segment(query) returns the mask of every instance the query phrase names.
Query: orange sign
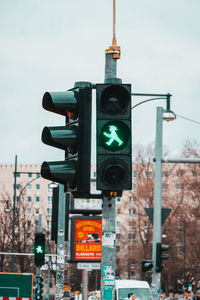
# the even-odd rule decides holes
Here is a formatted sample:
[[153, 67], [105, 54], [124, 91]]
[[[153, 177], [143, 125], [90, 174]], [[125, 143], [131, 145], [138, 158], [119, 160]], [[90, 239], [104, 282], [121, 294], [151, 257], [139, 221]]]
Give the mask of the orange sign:
[[99, 261], [101, 260], [101, 256], [102, 234], [102, 220], [100, 219], [84, 218], [77, 219], [79, 218], [75, 219], [75, 223], [74, 248], [74, 256], [75, 260], [84, 260]]

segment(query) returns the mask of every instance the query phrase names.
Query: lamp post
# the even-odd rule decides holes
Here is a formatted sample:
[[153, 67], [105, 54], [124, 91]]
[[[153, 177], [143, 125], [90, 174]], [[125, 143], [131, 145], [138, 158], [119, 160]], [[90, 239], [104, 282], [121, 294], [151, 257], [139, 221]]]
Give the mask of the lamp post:
[[164, 238], [168, 237], [167, 236], [166, 231], [176, 232], [177, 231], [182, 231], [183, 233], [183, 256], [184, 254], [183, 259], [183, 291], [185, 290], [186, 278], [186, 270], [185, 266], [186, 262], [186, 229], [185, 222], [184, 220], [182, 228], [172, 228], [174, 229], [168, 228], [164, 228], [162, 236]]
[[[13, 211], [12, 228], [12, 251], [13, 255], [11, 257], [11, 272], [14, 272], [14, 268], [15, 258], [14, 254], [15, 250], [15, 227], [16, 219], [15, 221], [16, 207], [16, 194], [17, 176], [17, 154], [15, 157], [15, 163], [14, 180], [14, 190], [13, 207]], [[30, 183], [41, 177], [39, 176], [31, 180], [23, 186], [20, 192], [18, 197], [20, 202], [20, 198], [23, 192]], [[38, 172], [21, 172], [19, 173], [28, 174], [38, 174]]]
[[152, 259], [153, 263], [152, 278], [152, 286], [153, 298], [158, 299], [161, 288], [161, 273], [156, 271], [156, 245], [161, 242], [162, 210], [162, 130], [163, 120], [170, 121], [174, 120], [176, 117], [174, 113], [170, 109], [170, 104], [171, 94], [143, 94], [133, 93], [132, 96], [153, 97], [143, 101], [133, 106], [132, 109], [140, 105], [150, 101], [161, 100], [166, 100], [166, 111], [161, 107], [157, 107], [156, 126], [155, 156], [154, 160], [155, 164], [154, 187], [154, 197], [153, 220], [153, 240]]

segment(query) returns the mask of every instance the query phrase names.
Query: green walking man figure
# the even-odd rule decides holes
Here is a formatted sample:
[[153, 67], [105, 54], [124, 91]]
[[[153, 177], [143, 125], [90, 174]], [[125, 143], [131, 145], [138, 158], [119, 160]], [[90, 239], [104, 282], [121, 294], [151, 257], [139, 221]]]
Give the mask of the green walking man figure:
[[109, 146], [115, 141], [119, 144], [117, 145], [120, 146], [124, 143], [123, 142], [119, 137], [116, 131], [119, 129], [116, 126], [112, 125], [108, 127], [110, 128], [109, 129], [110, 133], [104, 132], [102, 133], [108, 138], [110, 139], [105, 143]]

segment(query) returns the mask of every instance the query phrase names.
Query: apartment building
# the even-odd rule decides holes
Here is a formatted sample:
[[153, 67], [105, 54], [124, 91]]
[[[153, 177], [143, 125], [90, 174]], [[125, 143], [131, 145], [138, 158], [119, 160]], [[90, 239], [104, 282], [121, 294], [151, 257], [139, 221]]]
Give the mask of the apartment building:
[[[141, 262], [143, 258], [151, 258], [152, 238], [152, 225], [147, 216], [144, 210], [145, 207], [153, 207], [154, 171], [154, 164], [145, 162], [147, 163], [137, 163], [133, 164], [132, 183], [132, 190], [123, 192], [122, 198], [116, 197], [116, 231], [117, 267], [117, 274], [124, 278], [130, 278], [141, 279], [142, 275], [141, 270]], [[23, 204], [26, 214], [26, 221], [35, 233], [37, 229], [37, 223], [39, 215], [42, 215], [42, 225], [50, 234], [51, 224], [52, 200], [52, 190], [49, 185], [50, 181], [43, 179], [40, 175], [40, 165], [36, 164], [20, 164], [17, 166], [16, 189], [16, 208], [19, 209]], [[197, 183], [200, 183], [200, 173], [197, 166], [174, 164], [164, 164], [162, 178], [163, 185], [162, 194], [162, 206], [175, 210], [178, 206], [182, 213], [182, 217], [187, 221], [193, 218], [192, 214], [183, 216], [183, 211], [187, 212], [199, 204], [200, 197]], [[14, 190], [14, 165], [6, 164], [1, 164], [0, 169], [1, 212], [13, 204]], [[94, 164], [91, 169], [92, 184], [92, 192], [95, 193], [95, 188], [96, 168]], [[176, 228], [183, 219], [176, 215], [177, 221]]]

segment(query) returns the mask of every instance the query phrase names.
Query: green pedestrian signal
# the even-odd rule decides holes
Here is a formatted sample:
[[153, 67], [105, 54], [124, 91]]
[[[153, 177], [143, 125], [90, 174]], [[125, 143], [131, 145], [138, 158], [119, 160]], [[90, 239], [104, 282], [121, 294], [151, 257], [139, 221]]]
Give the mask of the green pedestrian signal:
[[132, 144], [131, 123], [131, 84], [96, 84], [97, 118], [97, 145], [96, 149], [97, 165], [97, 189], [107, 192], [116, 191], [130, 190], [132, 187], [131, 177], [132, 173], [132, 159], [131, 157], [132, 153], [131, 149]]
[[35, 253], [44, 253], [44, 249], [42, 249], [42, 246], [37, 246], [35, 251], [37, 252]]
[[41, 267], [45, 262], [45, 234], [39, 232], [35, 234], [34, 252], [34, 260], [35, 264], [37, 267]]
[[111, 121], [106, 123], [103, 127], [101, 132], [99, 136], [99, 145], [108, 150], [115, 152], [120, 150], [124, 148], [127, 144], [130, 138], [130, 130], [128, 126], [124, 123], [120, 121]]

